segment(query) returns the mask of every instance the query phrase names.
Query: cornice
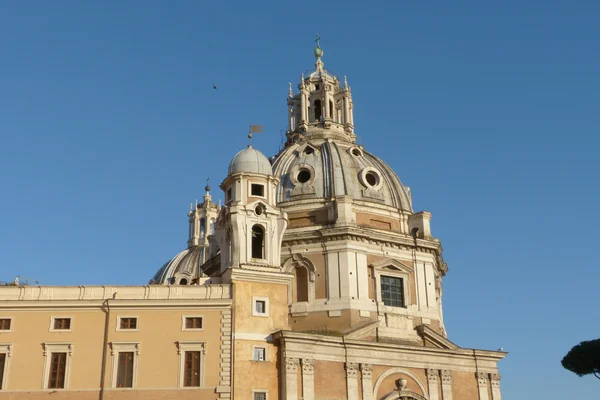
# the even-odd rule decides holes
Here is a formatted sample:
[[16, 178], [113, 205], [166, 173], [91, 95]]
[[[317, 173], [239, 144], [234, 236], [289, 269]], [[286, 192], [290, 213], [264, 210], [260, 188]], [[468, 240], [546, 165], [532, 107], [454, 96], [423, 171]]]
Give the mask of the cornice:
[[449, 356], [467, 359], [473, 359], [473, 355], [480, 361], [484, 360], [497, 362], [504, 358], [508, 353], [500, 351], [496, 351], [462, 348], [458, 347], [451, 349], [440, 348], [434, 347], [414, 346], [402, 344], [375, 342], [344, 338], [342, 337], [312, 334], [290, 331], [279, 331], [273, 334], [273, 339], [288, 343], [311, 344], [321, 346], [351, 349], [366, 350], [370, 352], [379, 351], [386, 353], [395, 353], [400, 352], [404, 353], [425, 354], [436, 356]]
[[[196, 299], [192, 300], [150, 300], [146, 299], [132, 300], [128, 300], [108, 299], [108, 303], [111, 309], [132, 309], [163, 310], [182, 309], [193, 308], [194, 310], [207, 309], [217, 309], [230, 308], [232, 303], [231, 299], [207, 300], [206, 299], [200, 300]], [[106, 304], [107, 300], [102, 301], [98, 300], [18, 300], [16, 301], [0, 301], [0, 310], [5, 311], [47, 311], [48, 309], [59, 310], [96, 310], [102, 307]]]
[[327, 227], [313, 231], [293, 232], [285, 232], [282, 245], [303, 245], [320, 243], [338, 241], [354, 241], [403, 250], [416, 250], [417, 252], [426, 253], [441, 257], [442, 249], [440, 241], [420, 239], [414, 240], [411, 236], [397, 233], [392, 233], [368, 228], [364, 228], [352, 226], [344, 227]]

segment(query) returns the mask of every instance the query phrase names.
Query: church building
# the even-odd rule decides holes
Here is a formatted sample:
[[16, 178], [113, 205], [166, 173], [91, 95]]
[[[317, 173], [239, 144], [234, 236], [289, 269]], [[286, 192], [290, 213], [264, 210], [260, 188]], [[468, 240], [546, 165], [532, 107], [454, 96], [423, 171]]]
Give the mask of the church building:
[[190, 207], [187, 248], [163, 265], [146, 286], [34, 286], [17, 284], [0, 287], [0, 399], [98, 399], [381, 400], [501, 400], [498, 362], [506, 356], [505, 352], [458, 347], [447, 335], [442, 312], [442, 280], [449, 270], [442, 256], [442, 243], [431, 234], [431, 212], [414, 210], [410, 191], [386, 163], [356, 143], [352, 92], [348, 82], [328, 73], [322, 60], [323, 50], [317, 45], [315, 70], [303, 76], [295, 91], [290, 84], [287, 102], [289, 127], [283, 149], [270, 159], [250, 145], [233, 156], [220, 187], [224, 195], [224, 204], [214, 202], [208, 185], [202, 202]]

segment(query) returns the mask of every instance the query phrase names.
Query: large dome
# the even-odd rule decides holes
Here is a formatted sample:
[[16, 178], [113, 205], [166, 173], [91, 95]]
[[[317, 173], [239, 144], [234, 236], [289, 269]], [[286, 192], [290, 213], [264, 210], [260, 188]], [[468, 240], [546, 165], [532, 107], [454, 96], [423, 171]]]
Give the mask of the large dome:
[[193, 279], [199, 276], [199, 267], [203, 264], [204, 256], [204, 252], [208, 250], [207, 248], [200, 246], [193, 246], [179, 253], [161, 267], [150, 281], [149, 284], [190, 284]]
[[233, 158], [228, 167], [228, 175], [241, 172], [262, 174], [269, 175], [273, 175], [273, 171], [270, 163], [266, 156], [259, 151], [254, 149], [250, 144], [247, 148], [239, 151]]
[[393, 207], [405, 211], [412, 212], [412, 208], [409, 190], [405, 188], [391, 168], [383, 161], [351, 142], [346, 142], [319, 139], [308, 141], [304, 141], [288, 146], [278, 155], [273, 165], [274, 175], [280, 179], [280, 184], [277, 190], [277, 202], [282, 203], [297, 200], [329, 198], [346, 195], [358, 200], [376, 203]]

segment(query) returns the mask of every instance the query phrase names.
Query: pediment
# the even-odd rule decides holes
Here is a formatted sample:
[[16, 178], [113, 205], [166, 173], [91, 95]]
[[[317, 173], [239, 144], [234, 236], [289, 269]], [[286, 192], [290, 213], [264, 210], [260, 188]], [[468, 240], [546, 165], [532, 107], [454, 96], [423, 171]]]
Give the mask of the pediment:
[[457, 349], [460, 347], [455, 344], [449, 340], [432, 329], [425, 325], [418, 325], [415, 329], [422, 338], [427, 342], [438, 348], [445, 349]]
[[304, 145], [299, 146], [297, 150], [298, 156], [306, 156], [310, 155], [317, 154], [321, 151], [316, 147], [309, 143], [305, 143]]
[[396, 260], [392, 259], [388, 259], [386, 260], [379, 261], [370, 265], [373, 266], [372, 267], [379, 270], [409, 273], [413, 271], [412, 268]]

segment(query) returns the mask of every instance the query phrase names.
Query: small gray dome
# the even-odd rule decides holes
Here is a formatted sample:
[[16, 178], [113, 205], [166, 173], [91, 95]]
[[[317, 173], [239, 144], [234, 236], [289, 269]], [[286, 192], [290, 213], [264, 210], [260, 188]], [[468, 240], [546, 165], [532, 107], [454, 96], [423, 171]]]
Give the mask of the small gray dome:
[[245, 172], [250, 173], [255, 173], [267, 175], [273, 175], [273, 171], [270, 163], [266, 156], [259, 151], [254, 149], [249, 145], [246, 149], [242, 150], [235, 155], [229, 165], [228, 170], [228, 175], [235, 173]]
[[201, 246], [194, 246], [182, 251], [162, 266], [150, 281], [149, 284], [190, 284], [193, 279], [199, 276], [199, 268], [203, 263], [204, 257], [204, 253], [207, 249]]

